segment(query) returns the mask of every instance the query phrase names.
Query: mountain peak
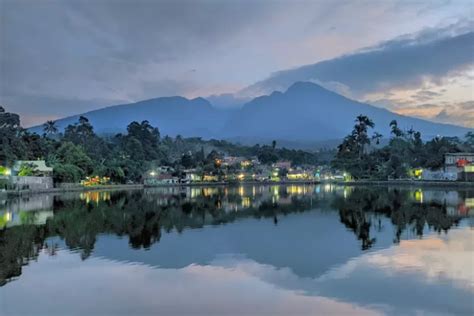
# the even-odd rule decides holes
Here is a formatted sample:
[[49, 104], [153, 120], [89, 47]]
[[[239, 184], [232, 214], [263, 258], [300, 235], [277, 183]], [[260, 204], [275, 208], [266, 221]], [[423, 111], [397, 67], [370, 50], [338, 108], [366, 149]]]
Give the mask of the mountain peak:
[[326, 89], [320, 85], [312, 82], [304, 81], [299, 81], [297, 82], [296, 82], [287, 89], [287, 92], [293, 93], [294, 92], [299, 92], [297, 93], [304, 92], [309, 92], [324, 91], [328, 92], [330, 91]]

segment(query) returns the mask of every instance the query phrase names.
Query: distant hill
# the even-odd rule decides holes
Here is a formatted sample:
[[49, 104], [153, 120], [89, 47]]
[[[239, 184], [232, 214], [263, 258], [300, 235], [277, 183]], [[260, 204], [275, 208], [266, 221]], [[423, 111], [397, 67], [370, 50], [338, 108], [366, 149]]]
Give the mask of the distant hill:
[[[162, 134], [173, 135], [211, 137], [220, 131], [227, 120], [230, 112], [215, 109], [207, 100], [202, 98], [188, 99], [182, 97], [176, 96], [174, 97], [164, 97], [141, 101], [136, 103], [112, 106], [57, 120], [56, 122], [58, 127], [61, 131], [70, 124], [76, 123], [80, 115], [87, 117], [97, 133], [113, 133], [124, 132], [128, 124], [133, 121], [139, 121], [148, 120], [153, 126], [157, 126]], [[31, 131], [42, 132], [42, 126], [31, 127]]]
[[[151, 124], [158, 127], [163, 135], [199, 136], [205, 138], [229, 139], [240, 140], [248, 144], [269, 141], [276, 138], [280, 144], [288, 143], [305, 145], [338, 140], [342, 138], [351, 131], [356, 115], [365, 114], [377, 124], [375, 129], [387, 137], [390, 133], [389, 124], [391, 120], [396, 119], [402, 129], [413, 128], [421, 132], [424, 137], [429, 138], [437, 135], [450, 136], [461, 136], [471, 129], [453, 125], [436, 123], [420, 119], [399, 115], [384, 109], [349, 99], [313, 83], [305, 82], [297, 82], [284, 92], [275, 92], [268, 96], [258, 97], [247, 103], [241, 109], [219, 110], [212, 106], [210, 102], [203, 98], [189, 99], [181, 97], [164, 97], [142, 101], [135, 103], [112, 106], [82, 114], [88, 118], [98, 133], [112, 133], [123, 132], [128, 124], [132, 121], [148, 120]], [[61, 131], [68, 125], [77, 122], [79, 115], [58, 120], [57, 124]], [[41, 133], [41, 125], [30, 129]]]
[[270, 95], [256, 98], [243, 106], [239, 112], [232, 116], [226, 127], [226, 134], [231, 137], [254, 137], [280, 139], [299, 141], [319, 141], [342, 138], [350, 132], [354, 124], [354, 118], [360, 114], [368, 115], [376, 124], [375, 129], [387, 137], [390, 133], [389, 123], [394, 119], [398, 122], [400, 128], [405, 129], [413, 128], [421, 132], [424, 137], [433, 137], [437, 135], [450, 136], [461, 136], [471, 129], [453, 125], [436, 123], [420, 119], [399, 115], [384, 109], [352, 100], [324, 88], [316, 84], [307, 82], [296, 82], [285, 92], [274, 92]]

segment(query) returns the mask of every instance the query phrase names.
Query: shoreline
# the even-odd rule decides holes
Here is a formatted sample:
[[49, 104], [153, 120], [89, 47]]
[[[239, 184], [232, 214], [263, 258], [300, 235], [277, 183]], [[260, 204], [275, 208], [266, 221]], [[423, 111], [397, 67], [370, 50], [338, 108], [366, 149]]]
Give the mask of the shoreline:
[[154, 188], [181, 187], [194, 187], [217, 186], [261, 185], [306, 185], [329, 184], [343, 186], [360, 186], [364, 185], [377, 186], [397, 185], [406, 186], [422, 186], [445, 187], [455, 187], [474, 188], [474, 182], [446, 181], [433, 181], [411, 180], [387, 180], [383, 181], [377, 180], [360, 180], [358, 181], [339, 182], [335, 181], [288, 181], [266, 182], [254, 181], [232, 182], [206, 182], [181, 184], [161, 184], [152, 186], [140, 184], [127, 184], [109, 185], [86, 187], [81, 186], [64, 188], [56, 188], [40, 190], [14, 190], [0, 191], [0, 196], [24, 196], [38, 194], [44, 194], [74, 192], [99, 191], [102, 190], [108, 191], [123, 190], [138, 190]]
[[359, 180], [357, 181], [351, 181], [341, 183], [348, 186], [369, 185], [375, 186], [380, 185], [391, 185], [414, 186], [424, 186], [445, 187], [470, 187], [474, 188], [474, 182], [456, 181], [436, 181], [414, 180], [382, 180], [384, 181], [378, 180]]

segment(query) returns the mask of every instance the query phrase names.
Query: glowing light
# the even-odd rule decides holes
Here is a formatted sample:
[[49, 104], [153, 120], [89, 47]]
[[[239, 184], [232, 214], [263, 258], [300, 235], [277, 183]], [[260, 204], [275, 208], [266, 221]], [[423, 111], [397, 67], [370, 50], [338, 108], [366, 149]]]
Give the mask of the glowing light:
[[467, 165], [469, 166], [465, 166], [464, 169], [465, 172], [474, 172], [474, 165]]
[[423, 192], [420, 190], [416, 190], [414, 196], [416, 201], [422, 203], [423, 203]]
[[247, 208], [251, 206], [251, 201], [249, 197], [243, 197], [242, 200], [242, 207]]

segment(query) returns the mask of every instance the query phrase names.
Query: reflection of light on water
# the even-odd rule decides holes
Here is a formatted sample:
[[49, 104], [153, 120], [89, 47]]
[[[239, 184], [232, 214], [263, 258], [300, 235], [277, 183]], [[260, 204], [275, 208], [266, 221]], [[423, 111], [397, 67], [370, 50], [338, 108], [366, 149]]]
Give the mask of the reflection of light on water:
[[12, 212], [7, 211], [1, 216], [0, 217], [0, 228], [6, 226], [10, 221], [11, 223], [13, 215]]
[[110, 200], [110, 192], [106, 191], [87, 191], [89, 192], [84, 192], [80, 194], [80, 199], [86, 201], [86, 203], [93, 202], [97, 204], [101, 201], [106, 201]]
[[240, 186], [238, 190], [238, 193], [242, 198], [245, 194], [244, 187], [242, 186]]
[[218, 193], [218, 189], [216, 188], [207, 188], [207, 187], [202, 189], [203, 194], [205, 197], [209, 197], [214, 195]]
[[272, 192], [273, 196], [274, 196], [278, 197], [279, 195], [279, 186], [273, 186], [272, 188]]
[[297, 195], [306, 194], [307, 188], [304, 186], [300, 186], [292, 185], [288, 187], [287, 188], [287, 193], [293, 195]]
[[324, 191], [327, 193], [331, 192], [332, 187], [331, 184], [325, 184], [324, 187]]
[[420, 189], [414, 192], [415, 201], [418, 202], [423, 203], [423, 191]]
[[247, 208], [251, 206], [251, 201], [249, 197], [243, 197], [242, 200], [242, 207]]

